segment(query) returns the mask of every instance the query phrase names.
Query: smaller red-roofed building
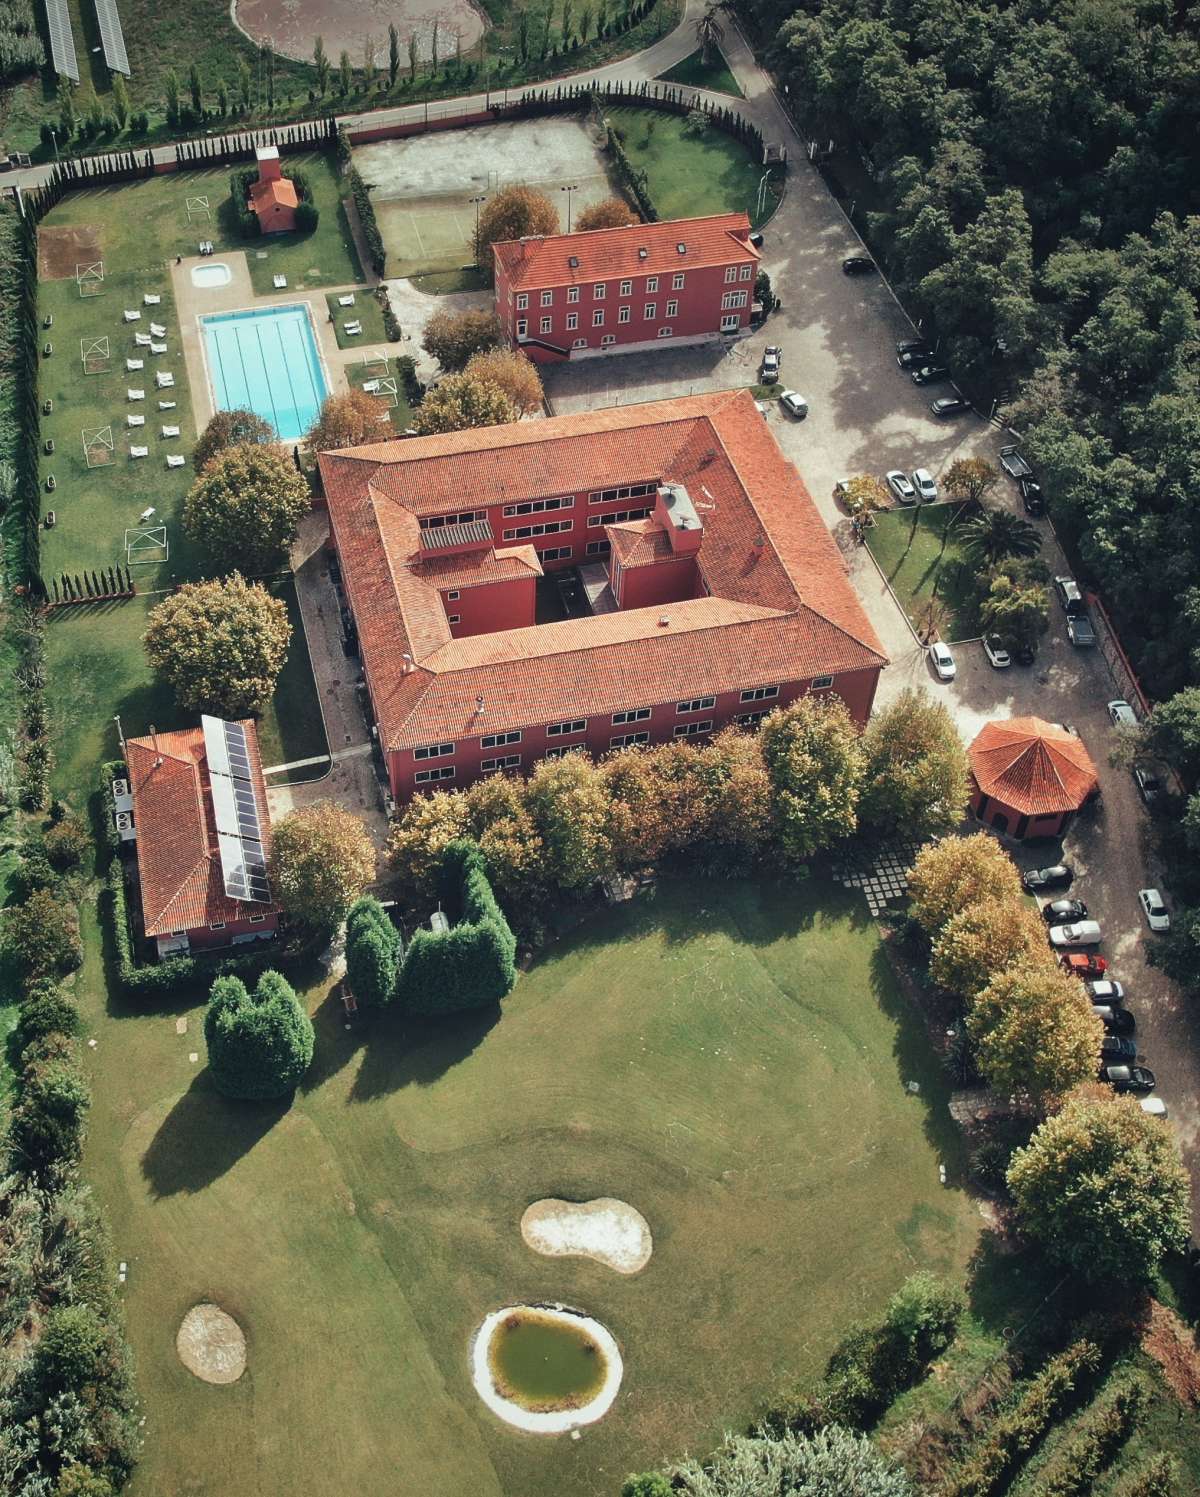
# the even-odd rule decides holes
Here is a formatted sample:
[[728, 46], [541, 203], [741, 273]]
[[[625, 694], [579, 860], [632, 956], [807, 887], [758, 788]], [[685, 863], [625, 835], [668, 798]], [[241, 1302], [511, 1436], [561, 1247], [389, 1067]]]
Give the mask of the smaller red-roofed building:
[[512, 345], [536, 362], [552, 362], [609, 352], [645, 350], [668, 342], [692, 344], [736, 336], [749, 328], [760, 252], [750, 243], [750, 220], [744, 212], [500, 242], [493, 245], [496, 310]]
[[1079, 737], [1064, 727], [1032, 716], [987, 723], [968, 748], [972, 779], [971, 807], [977, 819], [1016, 839], [1062, 837], [1083, 805], [1099, 793], [1099, 783], [1091, 758]]
[[[135, 828], [142, 925], [146, 939], [155, 942], [159, 955], [239, 945], [276, 934], [280, 907], [270, 898], [242, 899], [227, 894], [227, 868], [223, 864], [213, 780], [227, 779], [228, 764], [210, 768], [203, 726], [126, 740], [126, 761]], [[244, 786], [226, 793], [234, 797], [235, 817], [248, 794], [255, 804], [263, 854], [269, 856], [270, 834], [265, 785], [254, 722], [230, 723], [244, 745]]]
[[274, 146], [259, 147], [256, 153], [259, 170], [259, 180], [251, 185], [249, 192], [250, 206], [258, 220], [261, 233], [268, 234], [294, 230], [299, 199], [294, 182], [283, 176], [278, 148]]

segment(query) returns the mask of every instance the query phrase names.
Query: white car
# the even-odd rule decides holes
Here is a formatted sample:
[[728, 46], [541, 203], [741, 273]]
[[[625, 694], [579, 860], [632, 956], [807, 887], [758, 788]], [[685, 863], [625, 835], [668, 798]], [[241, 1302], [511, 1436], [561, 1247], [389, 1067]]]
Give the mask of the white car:
[[1119, 726], [1137, 726], [1138, 719], [1131, 705], [1126, 701], [1122, 699], [1111, 701], [1107, 704], [1108, 713], [1114, 725]]
[[927, 469], [919, 468], [912, 473], [912, 482], [921, 502], [935, 502], [938, 497], [937, 484]]
[[1011, 666], [1011, 656], [1003, 644], [1001, 637], [997, 633], [983, 636], [982, 644], [986, 657], [994, 669], [1004, 669]]
[[907, 475], [899, 470], [892, 470], [885, 474], [885, 481], [899, 503], [908, 506], [917, 502], [917, 493]]
[[1092, 1005], [1117, 1006], [1123, 1005], [1125, 997], [1123, 986], [1120, 982], [1111, 980], [1088, 981], [1086, 985]]
[[929, 657], [936, 673], [941, 680], [948, 681], [955, 679], [956, 673], [956, 665], [951, 649], [943, 642], [937, 641], [929, 645]]
[[1074, 948], [1098, 945], [1102, 938], [1101, 928], [1098, 922], [1091, 920], [1083, 920], [1070, 924], [1050, 927], [1049, 938], [1052, 945], [1059, 948]]
[[1143, 889], [1138, 891], [1138, 898], [1150, 929], [1154, 931], [1165, 931], [1170, 929], [1170, 917], [1160, 893], [1157, 889]]
[[779, 402], [790, 414], [800, 419], [806, 418], [809, 409], [807, 399], [800, 393], [793, 390], [785, 390], [780, 395]]
[[1150, 1094], [1139, 1099], [1139, 1104], [1144, 1112], [1152, 1116], [1165, 1120], [1168, 1116], [1168, 1110], [1163, 1100], [1155, 1094]]

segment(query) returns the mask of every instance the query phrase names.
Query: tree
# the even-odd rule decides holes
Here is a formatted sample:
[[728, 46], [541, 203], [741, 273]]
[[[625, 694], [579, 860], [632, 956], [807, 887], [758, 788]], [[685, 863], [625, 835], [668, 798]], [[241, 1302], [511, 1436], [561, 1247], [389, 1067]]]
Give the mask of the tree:
[[180, 85], [178, 76], [173, 68], [167, 71], [165, 78], [166, 119], [169, 127], [174, 129], [178, 126], [180, 118]]
[[267, 1100], [287, 1095], [298, 1085], [312, 1061], [314, 1046], [313, 1024], [287, 980], [278, 972], [268, 970], [261, 975], [252, 994], [237, 976], [218, 977], [213, 983], [203, 1023], [209, 1064], [215, 1086], [225, 1096], [240, 1100]]
[[969, 795], [969, 763], [955, 724], [945, 705], [909, 687], [895, 701], [872, 717], [863, 736], [864, 765], [859, 821], [886, 836], [902, 833], [918, 840], [951, 833], [963, 819]]
[[961, 532], [964, 553], [984, 567], [994, 566], [1008, 558], [1035, 556], [1041, 549], [1042, 539], [1036, 528], [1007, 509], [987, 509], [966, 521]]
[[63, 1036], [48, 1035], [40, 1048], [50, 1052], [27, 1061], [22, 1074], [18, 1098], [12, 1109], [8, 1133], [9, 1154], [22, 1170], [43, 1181], [60, 1178], [64, 1172], [77, 1163], [81, 1155], [90, 1096], [88, 1085], [79, 1067], [72, 1043]]
[[1167, 700], [1155, 705], [1145, 724], [1146, 744], [1149, 751], [1172, 764], [1190, 787], [1200, 779], [1200, 687], [1190, 687], [1177, 692]]
[[409, 72], [410, 84], [415, 84], [418, 64], [418, 44], [415, 31], [410, 31], [407, 40], [407, 51], [409, 66]]
[[492, 385], [501, 391], [521, 415], [528, 415], [543, 408], [544, 394], [541, 380], [535, 365], [521, 353], [515, 350], [497, 348], [472, 355], [467, 364], [464, 373], [466, 378]]
[[980, 1070], [991, 1085], [1001, 1091], [1026, 1093], [1036, 1098], [1064, 1094], [1096, 1075], [1103, 1029], [1078, 981], [1042, 958], [1033, 964], [1019, 962], [996, 974], [977, 996], [967, 1018], [967, 1028], [976, 1045]]
[[318, 92], [323, 98], [327, 90], [330, 66], [330, 62], [325, 50], [322, 36], [318, 35], [315, 40], [313, 51], [313, 60], [316, 72], [316, 80]]
[[1017, 568], [1007, 567], [991, 578], [987, 593], [980, 603], [979, 613], [981, 627], [985, 633], [997, 632], [1007, 644], [1036, 647], [1037, 641], [1047, 628], [1049, 611], [1049, 591], [1045, 584], [1034, 581], [1023, 581], [1010, 575]]
[[854, 519], [887, 509], [890, 505], [890, 494], [883, 480], [875, 475], [865, 474], [852, 477], [839, 487], [838, 494], [848, 512]]
[[695, 28], [696, 36], [701, 48], [703, 62], [707, 65], [711, 65], [720, 53], [721, 46], [724, 36], [724, 28], [719, 19], [718, 12], [721, 7], [719, 3], [710, 3], [697, 22]]
[[967, 837], [946, 837], [921, 849], [908, 873], [908, 888], [913, 916], [930, 937], [934, 937], [953, 916], [971, 902], [988, 898], [1015, 899], [1022, 893], [1017, 869], [1003, 848], [988, 834], [980, 832]]
[[113, 112], [119, 128], [122, 132], [127, 126], [130, 114], [130, 106], [128, 90], [124, 77], [119, 73], [114, 73], [112, 77], [112, 98]]
[[[553, 235], [559, 232], [558, 210], [546, 195], [535, 189], [520, 185], [514, 185], [497, 191], [481, 209], [474, 241], [475, 263], [490, 275], [493, 269], [491, 248], [494, 243], [516, 240], [533, 235]], [[526, 19], [523, 10], [518, 25]]]
[[905, 1472], [889, 1463], [864, 1435], [834, 1424], [808, 1435], [786, 1431], [780, 1434], [762, 1430], [752, 1435], [727, 1435], [719, 1449], [703, 1463], [690, 1459], [671, 1469], [675, 1491], [686, 1497], [789, 1497], [893, 1497], [910, 1497], [912, 1490]]
[[494, 311], [488, 308], [471, 308], [460, 311], [444, 308], [430, 317], [422, 336], [422, 346], [445, 370], [453, 372], [461, 371], [474, 354], [502, 347], [505, 333]]
[[584, 754], [570, 754], [556, 760], [539, 760], [527, 782], [526, 803], [544, 849], [544, 879], [549, 886], [570, 892], [584, 890], [613, 872], [611, 837], [609, 832], [610, 800], [602, 770]]
[[524, 781], [510, 775], [493, 775], [476, 780], [461, 796], [466, 814], [465, 835], [477, 843], [496, 894], [512, 907], [524, 909], [545, 898], [548, 891], [544, 879], [542, 841], [526, 802]]
[[331, 802], [320, 802], [287, 814], [273, 828], [271, 863], [272, 887], [286, 912], [316, 932], [332, 932], [347, 914], [352, 904], [376, 877], [376, 851], [361, 820]]
[[1190, 1233], [1190, 1192], [1172, 1128], [1145, 1113], [1134, 1098], [1080, 1093], [1040, 1126], [1027, 1147], [1017, 1151], [1006, 1175], [1023, 1227], [1044, 1246], [1049, 1255], [1089, 1279], [1149, 1280], [1166, 1254], [1183, 1250]]
[[339, 54], [339, 91], [344, 98], [350, 93], [352, 84], [352, 69], [348, 51], [344, 49]]
[[276, 569], [286, 558], [302, 518], [310, 512], [312, 501], [308, 483], [276, 445], [241, 444], [226, 449], [212, 458], [186, 495], [182, 524], [189, 537], [200, 545], [217, 568], [225, 568], [234, 563], [257, 575]]
[[193, 109], [198, 119], [203, 113], [203, 104], [202, 87], [197, 66], [193, 61], [189, 68], [189, 90]]
[[10, 906], [0, 914], [0, 957], [19, 981], [28, 984], [43, 978], [59, 978], [76, 970], [81, 964], [82, 956], [77, 915], [70, 907], [60, 902], [49, 889], [36, 889], [23, 904]]
[[59, 125], [65, 141], [69, 142], [74, 134], [77, 121], [73, 95], [69, 81], [64, 77], [59, 80], [57, 95], [59, 110]]
[[709, 129], [712, 122], [708, 112], [701, 108], [692, 108], [687, 114], [683, 128], [683, 134], [690, 136], [703, 136]]
[[381, 402], [359, 388], [344, 393], [328, 395], [322, 404], [319, 415], [304, 439], [305, 450], [312, 455], [325, 451], [338, 450], [391, 439], [393, 433], [387, 410]]
[[276, 443], [277, 436], [273, 426], [252, 410], [238, 408], [215, 412], [199, 438], [193, 451], [193, 463], [197, 473], [202, 473], [211, 461], [222, 452], [231, 447], [244, 444], [263, 445]]
[[993, 978], [1015, 965], [1043, 964], [1054, 968], [1054, 958], [1047, 945], [1044, 922], [1023, 898], [1004, 896], [973, 899], [955, 912], [933, 939], [929, 973], [938, 984], [971, 1003]]
[[673, 1497], [674, 1489], [669, 1479], [664, 1474], [652, 1472], [630, 1476], [621, 1486], [621, 1497]]
[[863, 753], [855, 724], [840, 699], [806, 696], [766, 718], [760, 733], [761, 751], [771, 781], [774, 824], [779, 845], [786, 859], [800, 862], [855, 832], [863, 772]]
[[388, 29], [388, 74], [389, 88], [394, 90], [397, 80], [400, 63], [400, 56], [398, 32], [394, 23], [390, 23]]
[[373, 896], [363, 895], [353, 904], [347, 917], [346, 942], [347, 982], [357, 1001], [368, 1007], [381, 1007], [394, 996], [402, 952], [401, 937], [381, 904]]
[[90, 1303], [59, 1304], [49, 1313], [34, 1350], [34, 1375], [36, 1383], [46, 1397], [64, 1393], [78, 1393], [88, 1385], [101, 1380], [103, 1360], [110, 1347], [110, 1334], [96, 1309]]
[[115, 1489], [104, 1476], [80, 1464], [73, 1464], [64, 1468], [54, 1489], [53, 1497], [116, 1497]]
[[224, 579], [184, 584], [151, 610], [143, 643], [151, 667], [171, 686], [181, 707], [235, 719], [259, 712], [273, 693], [275, 682], [286, 661], [292, 632], [285, 605], [259, 584], [250, 584], [237, 571]]
[[413, 420], [414, 430], [423, 435], [508, 423], [519, 419], [519, 412], [502, 390], [489, 382], [479, 380], [464, 374], [449, 374], [427, 393]]
[[397, 898], [403, 903], [419, 903], [432, 900], [435, 896], [443, 852], [448, 844], [466, 835], [468, 811], [466, 798], [458, 792], [436, 791], [414, 795], [390, 824], [385, 856], [393, 874]]
[[253, 75], [247, 60], [242, 56], [238, 61], [238, 88], [242, 110], [249, 110], [252, 100]]
[[999, 479], [998, 470], [983, 458], [959, 458], [953, 462], [942, 478], [942, 486], [948, 497], [958, 502], [980, 503], [987, 492], [991, 490]]
[[575, 218], [574, 227], [577, 232], [623, 227], [638, 223], [640, 219], [624, 200], [615, 196], [610, 196], [583, 209]]

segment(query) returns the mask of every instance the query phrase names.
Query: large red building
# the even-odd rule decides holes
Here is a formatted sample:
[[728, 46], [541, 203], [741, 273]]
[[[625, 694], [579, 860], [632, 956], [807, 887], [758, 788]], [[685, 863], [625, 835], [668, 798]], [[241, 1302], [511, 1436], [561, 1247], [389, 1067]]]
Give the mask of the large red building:
[[743, 332], [749, 325], [760, 254], [750, 242], [750, 222], [745, 212], [501, 242], [494, 245], [496, 311], [512, 344], [538, 363], [609, 352], [661, 347], [665, 339], [675, 344], [716, 340]]
[[[359, 447], [319, 455], [331, 526], [393, 796], [398, 800], [441, 783], [461, 786], [488, 772], [527, 770], [537, 759], [581, 748], [597, 755], [627, 744], [702, 738], [734, 721], [751, 727], [773, 708], [808, 692], [839, 694], [859, 723], [866, 723], [885, 656], [847, 578], [842, 558], [794, 468], [784, 459], [747, 390], [741, 390]], [[538, 577], [577, 568], [581, 617], [537, 623]]]

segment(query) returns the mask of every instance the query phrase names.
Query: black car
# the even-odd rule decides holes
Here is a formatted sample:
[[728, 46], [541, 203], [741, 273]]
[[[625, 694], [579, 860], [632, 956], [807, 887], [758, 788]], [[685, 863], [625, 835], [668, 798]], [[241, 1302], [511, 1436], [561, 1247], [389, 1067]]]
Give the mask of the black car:
[[1102, 1066], [1100, 1074], [1101, 1079], [1108, 1082], [1117, 1093], [1147, 1093], [1153, 1091], [1156, 1081], [1154, 1073], [1144, 1066]]
[[1022, 876], [1022, 884], [1026, 891], [1060, 889], [1069, 888], [1073, 881], [1073, 871], [1069, 866], [1060, 864], [1027, 871]]
[[1026, 643], [1017, 646], [1012, 652], [1018, 664], [1027, 667], [1032, 666], [1035, 662], [1037, 653], [1035, 647]]
[[1084, 902], [1077, 900], [1062, 899], [1048, 903], [1041, 911], [1043, 917], [1048, 923], [1056, 925], [1069, 924], [1088, 918], [1088, 907]]
[[842, 263], [843, 272], [847, 275], [860, 275], [873, 273], [877, 270], [874, 262], [867, 256], [851, 256], [844, 259]]
[[933, 350], [927, 345], [922, 344], [908, 347], [897, 353], [897, 363], [900, 368], [910, 370], [929, 364], [935, 357]]
[[933, 414], [940, 418], [948, 418], [970, 412], [972, 408], [970, 401], [961, 396], [939, 398], [931, 403], [930, 409]]
[[1137, 1051], [1137, 1045], [1135, 1041], [1129, 1038], [1112, 1035], [1106, 1035], [1102, 1040], [1100, 1050], [1101, 1056], [1104, 1061], [1119, 1064], [1136, 1059]]
[[934, 350], [927, 340], [921, 339], [899, 340], [895, 346], [897, 356], [910, 353], [923, 353], [928, 357], [932, 357]]
[[1127, 1009], [1105, 1005], [1101, 1006], [1093, 1006], [1093, 1013], [1102, 1021], [1105, 1031], [1109, 1034], [1120, 1036], [1127, 1036], [1133, 1033], [1136, 1026], [1133, 1014]]
[[1045, 513], [1045, 502], [1041, 487], [1035, 480], [1026, 479], [1020, 481], [1020, 490], [1023, 506], [1026, 513], [1032, 517], [1042, 517]]
[[1132, 774], [1141, 799], [1148, 808], [1156, 807], [1162, 796], [1162, 782], [1156, 774], [1143, 764], [1135, 763], [1132, 767]]
[[764, 239], [761, 232], [755, 231], [750, 234], [749, 238], [750, 244], [759, 249], [763, 248]]
[[938, 365], [926, 365], [911, 371], [910, 377], [915, 385], [924, 386], [932, 383], [943, 382], [950, 378], [950, 372], [946, 367]]

